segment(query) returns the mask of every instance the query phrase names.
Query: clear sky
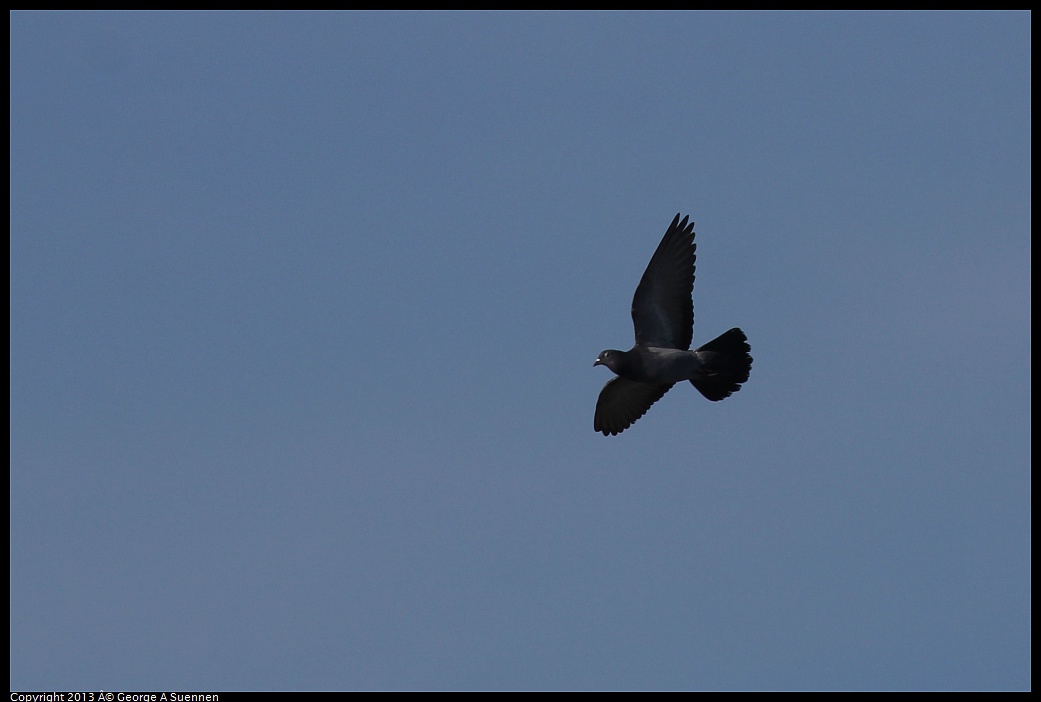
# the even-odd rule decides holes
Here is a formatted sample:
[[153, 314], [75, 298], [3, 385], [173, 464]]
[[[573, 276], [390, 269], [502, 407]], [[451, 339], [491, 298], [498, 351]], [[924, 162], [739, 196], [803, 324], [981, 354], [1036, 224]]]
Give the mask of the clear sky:
[[[576, 13], [121, 14], [11, 14], [10, 303], [11, 689], [1030, 689], [1031, 16], [1026, 13], [836, 14]], [[620, 437], [593, 433], [593, 405], [610, 372], [591, 365], [601, 349], [631, 346], [630, 298], [650, 256], [677, 211], [697, 221], [696, 345], [738, 325], [749, 335], [755, 366], [741, 392], [718, 404], [678, 386]]]

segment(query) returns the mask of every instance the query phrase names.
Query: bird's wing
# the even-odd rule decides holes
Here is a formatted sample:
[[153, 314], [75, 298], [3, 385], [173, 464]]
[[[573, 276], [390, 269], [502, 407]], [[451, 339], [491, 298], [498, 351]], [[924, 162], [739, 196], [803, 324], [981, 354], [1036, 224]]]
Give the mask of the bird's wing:
[[594, 419], [594, 430], [602, 432], [605, 436], [619, 434], [645, 414], [651, 406], [663, 396], [672, 386], [671, 384], [660, 385], [637, 382], [616, 376], [603, 387], [597, 402]]
[[652, 257], [635, 292], [631, 309], [637, 345], [688, 350], [692, 339], [693, 315], [692, 293], [695, 273], [695, 261], [694, 224], [685, 217], [681, 220], [677, 214]]

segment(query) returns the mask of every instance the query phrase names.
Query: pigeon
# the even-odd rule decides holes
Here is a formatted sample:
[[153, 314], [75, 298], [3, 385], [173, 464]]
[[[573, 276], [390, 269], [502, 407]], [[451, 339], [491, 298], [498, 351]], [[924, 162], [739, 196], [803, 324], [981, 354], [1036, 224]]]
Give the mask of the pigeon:
[[708, 400], [719, 401], [738, 391], [749, 378], [752, 361], [746, 335], [740, 328], [734, 328], [694, 350], [689, 350], [693, 333], [693, 308], [692, 295], [695, 273], [694, 223], [678, 213], [667, 230], [642, 277], [634, 295], [631, 312], [635, 330], [635, 345], [628, 351], [609, 349], [601, 352], [593, 364], [606, 366], [617, 375], [601, 389], [595, 410], [594, 429], [606, 436], [620, 434], [640, 418], [677, 383], [687, 380]]

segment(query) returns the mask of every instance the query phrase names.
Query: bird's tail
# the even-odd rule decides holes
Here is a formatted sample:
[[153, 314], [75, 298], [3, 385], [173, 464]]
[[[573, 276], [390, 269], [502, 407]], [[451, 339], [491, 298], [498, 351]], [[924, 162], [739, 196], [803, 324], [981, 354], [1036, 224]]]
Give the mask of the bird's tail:
[[734, 328], [695, 350], [704, 365], [705, 374], [698, 378], [690, 381], [701, 394], [711, 401], [718, 401], [724, 399], [740, 389], [741, 384], [748, 380], [753, 359], [750, 355], [750, 347], [742, 330], [738, 328]]

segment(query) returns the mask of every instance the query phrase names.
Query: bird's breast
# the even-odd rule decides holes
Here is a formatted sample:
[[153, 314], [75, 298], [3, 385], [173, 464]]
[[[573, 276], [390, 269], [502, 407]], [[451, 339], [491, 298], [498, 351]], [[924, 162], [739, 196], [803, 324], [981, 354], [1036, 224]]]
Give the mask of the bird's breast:
[[655, 348], [645, 348], [638, 354], [639, 362], [634, 364], [638, 369], [638, 376], [630, 379], [659, 384], [669, 384], [687, 380], [699, 375], [701, 367], [701, 362], [693, 352], [679, 349]]

